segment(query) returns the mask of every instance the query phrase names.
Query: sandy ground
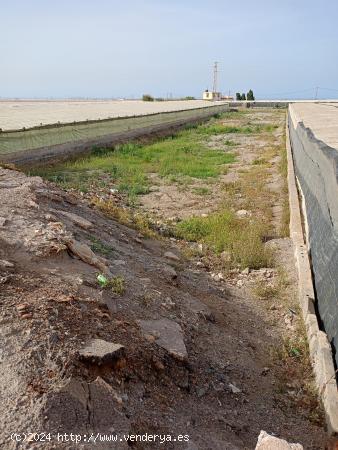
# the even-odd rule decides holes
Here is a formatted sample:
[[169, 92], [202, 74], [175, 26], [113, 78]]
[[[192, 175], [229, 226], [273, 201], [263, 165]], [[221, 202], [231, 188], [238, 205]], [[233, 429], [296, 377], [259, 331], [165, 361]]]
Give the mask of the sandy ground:
[[201, 107], [210, 106], [210, 102], [201, 100], [185, 101], [175, 101], [149, 102], [125, 100], [118, 101], [108, 100], [96, 101], [93, 100], [89, 101], [0, 101], [0, 126], [3, 130], [18, 129], [30, 127], [42, 124], [51, 124], [59, 122], [64, 123], [76, 121], [91, 120], [122, 116], [129, 116], [190, 109]]

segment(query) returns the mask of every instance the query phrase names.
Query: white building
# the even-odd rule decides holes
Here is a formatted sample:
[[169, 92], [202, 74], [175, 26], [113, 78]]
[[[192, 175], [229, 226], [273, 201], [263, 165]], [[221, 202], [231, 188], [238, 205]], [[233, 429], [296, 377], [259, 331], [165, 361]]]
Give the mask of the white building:
[[215, 101], [220, 100], [221, 100], [221, 94], [220, 92], [216, 92], [210, 91], [207, 89], [203, 92], [203, 100]]

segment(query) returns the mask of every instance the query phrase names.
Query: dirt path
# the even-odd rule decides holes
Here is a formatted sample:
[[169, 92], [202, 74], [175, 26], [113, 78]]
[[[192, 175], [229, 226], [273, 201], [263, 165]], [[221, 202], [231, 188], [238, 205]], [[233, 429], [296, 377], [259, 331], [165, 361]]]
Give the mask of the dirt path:
[[[153, 220], [166, 224], [169, 217], [184, 218], [194, 214], [208, 214], [224, 206], [235, 211], [246, 210], [253, 217], [271, 218], [271, 234], [265, 246], [275, 249], [276, 260], [274, 266], [254, 269], [225, 268], [221, 262], [225, 256], [212, 254], [203, 243], [191, 243], [175, 239], [154, 239], [107, 216], [80, 196], [68, 194], [54, 186], [13, 171], [1, 169], [0, 187], [3, 201], [0, 207], [0, 217], [8, 218], [0, 228], [1, 258], [14, 266], [0, 265], [1, 289], [1, 329], [4, 336], [3, 366], [13, 368], [9, 379], [7, 370], [0, 375], [1, 384], [7, 393], [5, 421], [1, 436], [3, 448], [16, 448], [9, 435], [20, 422], [21, 431], [43, 430], [84, 433], [93, 431], [142, 434], [189, 435], [189, 443], [168, 442], [159, 448], [193, 450], [233, 450], [253, 449], [261, 429], [288, 440], [303, 444], [305, 449], [324, 449], [326, 440], [320, 409], [312, 390], [312, 380], [295, 292], [293, 249], [289, 239], [280, 235], [281, 210], [272, 211], [273, 207], [283, 208], [283, 178], [278, 166], [281, 155], [284, 116], [279, 111], [262, 111], [231, 119], [235, 125], [244, 120], [251, 123], [278, 123], [278, 127], [258, 136], [253, 133], [244, 138], [239, 132], [225, 138], [236, 142], [237, 159], [219, 179], [207, 186], [210, 192], [195, 196], [191, 192], [196, 185], [189, 185], [170, 203], [164, 195], [157, 199], [158, 212]], [[94, 338], [124, 346], [124, 355], [102, 357], [97, 346], [94, 360], [83, 357], [83, 350]], [[115, 448], [158, 449], [160, 444], [122, 442]], [[153, 190], [142, 198], [143, 209], [149, 211], [156, 206]], [[179, 186], [174, 183], [166, 185], [160, 177], [153, 175], [160, 193], [167, 187], [179, 191]], [[97, 281], [97, 273], [105, 273], [111, 284], [103, 289]], [[220, 137], [210, 135], [208, 140], [210, 147], [223, 146]], [[36, 448], [55, 448], [55, 442], [40, 443]], [[113, 448], [101, 442], [97, 447], [90, 444], [82, 448]], [[190, 207], [185, 204], [193, 199], [197, 202]], [[220, 189], [220, 184], [231, 184], [225, 189]], [[140, 228], [140, 222], [135, 222], [131, 226]]]

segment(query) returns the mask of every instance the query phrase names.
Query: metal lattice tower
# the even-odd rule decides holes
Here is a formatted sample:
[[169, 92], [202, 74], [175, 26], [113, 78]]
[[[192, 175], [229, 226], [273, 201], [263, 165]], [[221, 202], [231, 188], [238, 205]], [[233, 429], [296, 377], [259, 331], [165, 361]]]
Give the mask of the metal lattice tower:
[[218, 73], [218, 63], [217, 60], [214, 64], [213, 82], [213, 92], [217, 92]]

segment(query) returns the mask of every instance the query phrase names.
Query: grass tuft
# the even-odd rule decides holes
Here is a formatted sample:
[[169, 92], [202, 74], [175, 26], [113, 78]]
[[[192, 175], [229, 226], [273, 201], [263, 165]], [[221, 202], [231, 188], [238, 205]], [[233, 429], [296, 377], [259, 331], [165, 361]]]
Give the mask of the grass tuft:
[[290, 234], [290, 230], [289, 226], [290, 220], [290, 214], [288, 192], [288, 186], [287, 182], [288, 170], [288, 166], [286, 146], [285, 137], [284, 137], [282, 145], [280, 152], [281, 158], [279, 166], [279, 170], [283, 178], [283, 186], [282, 190], [283, 194], [283, 206], [281, 224], [279, 232], [282, 237], [288, 237]]
[[213, 123], [215, 124], [201, 126], [196, 130], [200, 134], [208, 135], [229, 134], [253, 134], [267, 132], [271, 132], [278, 128], [278, 125], [272, 124], [261, 124], [241, 126], [226, 125], [219, 123]]
[[125, 291], [125, 281], [123, 277], [119, 276], [113, 276], [109, 281], [107, 286], [116, 294], [118, 295], [122, 295]]
[[185, 220], [177, 224], [175, 233], [177, 237], [190, 241], [201, 242], [210, 246], [217, 254], [226, 251], [230, 253], [232, 263], [242, 268], [249, 267], [255, 269], [272, 266], [273, 260], [273, 255], [272, 251], [264, 246], [263, 237], [266, 231], [265, 227], [260, 222], [247, 219], [239, 219], [230, 210], [225, 210], [219, 213], [212, 214], [207, 217], [193, 217]]
[[232, 140], [227, 139], [224, 141], [224, 145], [229, 146], [235, 146], [237, 145], [236, 142], [235, 142]]
[[203, 196], [211, 194], [210, 193], [210, 189], [209, 189], [206, 187], [195, 187], [197, 188], [193, 188], [193, 190], [192, 190], [195, 194]]
[[113, 252], [113, 248], [110, 246], [101, 241], [94, 236], [90, 236], [89, 238], [91, 242], [91, 250], [96, 253], [98, 253], [104, 256], [111, 256], [112, 252]]
[[278, 390], [281, 395], [281, 401], [289, 394], [297, 407], [307, 411], [307, 415], [310, 421], [322, 427], [324, 422], [324, 417], [321, 405], [318, 399], [318, 394], [313, 377], [308, 344], [306, 336], [305, 327], [301, 320], [299, 322], [295, 334], [284, 338], [280, 346], [275, 346], [272, 352], [272, 358], [282, 366], [282, 374], [279, 380]]

